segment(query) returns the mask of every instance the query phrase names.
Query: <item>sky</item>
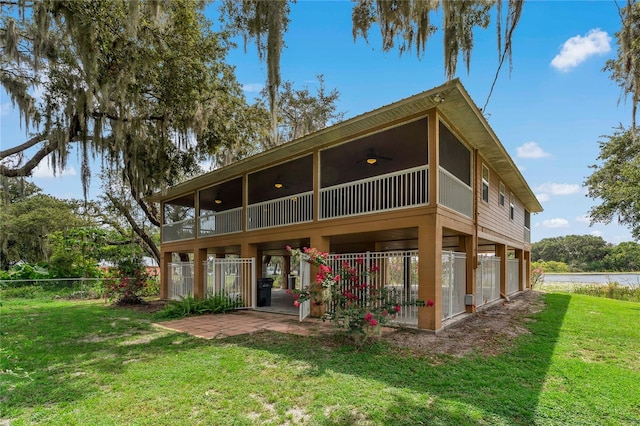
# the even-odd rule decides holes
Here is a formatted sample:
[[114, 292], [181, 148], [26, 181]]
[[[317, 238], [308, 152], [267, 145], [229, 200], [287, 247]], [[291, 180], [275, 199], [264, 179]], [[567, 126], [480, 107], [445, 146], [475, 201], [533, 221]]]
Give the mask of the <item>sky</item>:
[[[620, 88], [602, 70], [607, 60], [615, 58], [617, 49], [615, 33], [620, 27], [618, 11], [613, 1], [529, 1], [525, 3], [521, 19], [513, 37], [513, 67], [504, 66], [485, 111], [489, 123], [542, 204], [544, 212], [532, 215], [532, 243], [544, 238], [575, 234], [600, 236], [612, 244], [632, 240], [630, 230], [617, 224], [589, 224], [588, 211], [597, 202], [587, 197], [583, 182], [592, 172], [589, 166], [597, 163], [600, 136], [612, 134], [617, 125], [629, 125], [631, 118], [630, 105], [620, 98]], [[413, 51], [399, 55], [397, 50], [382, 52], [378, 27], [372, 27], [368, 42], [359, 37], [355, 42], [351, 32], [351, 1], [299, 1], [291, 7], [290, 22], [281, 59], [282, 80], [292, 81], [297, 88], [306, 85], [314, 92], [318, 73], [323, 75], [327, 89], [336, 88], [340, 93], [337, 110], [344, 112], [347, 119], [443, 84], [445, 80], [441, 33], [433, 34], [421, 59]], [[498, 64], [496, 33], [493, 20], [489, 29], [476, 31], [469, 73], [460, 57], [456, 74], [480, 109], [485, 104]], [[256, 98], [267, 78], [266, 64], [260, 62], [254, 45], [248, 44], [246, 51], [240, 38], [237, 47], [229, 53], [228, 62], [235, 66], [237, 79], [243, 86], [248, 99]], [[82, 198], [78, 159], [71, 155], [68, 168], [54, 177], [50, 168], [45, 163], [34, 172], [33, 181], [46, 193], [62, 198]], [[0, 146], [5, 149], [26, 140], [17, 115], [3, 92], [0, 101]], [[216, 4], [208, 7], [207, 14], [218, 30]], [[89, 197], [96, 197], [101, 190], [96, 176], [92, 182]], [[434, 15], [434, 22], [441, 23], [442, 12]]]

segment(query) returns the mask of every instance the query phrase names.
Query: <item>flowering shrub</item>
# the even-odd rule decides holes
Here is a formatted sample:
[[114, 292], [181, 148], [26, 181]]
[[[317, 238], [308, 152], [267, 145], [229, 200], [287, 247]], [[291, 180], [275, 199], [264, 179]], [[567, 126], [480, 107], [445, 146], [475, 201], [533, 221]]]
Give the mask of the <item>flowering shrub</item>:
[[[292, 255], [315, 266], [318, 270], [315, 281], [308, 289], [288, 290], [295, 297], [294, 306], [299, 306], [301, 302], [309, 300], [316, 304], [325, 304], [327, 310], [322, 318], [331, 321], [337, 326], [345, 330], [350, 336], [358, 348], [362, 347], [369, 338], [380, 335], [382, 326], [396, 317], [402, 307], [409, 304], [399, 302], [399, 294], [395, 290], [376, 283], [375, 275], [380, 269], [379, 265], [373, 264], [366, 268], [362, 257], [355, 259], [354, 264], [347, 260], [341, 261], [338, 270], [333, 270], [328, 261], [329, 255], [314, 248], [294, 249], [287, 246]], [[433, 301], [427, 301], [426, 306], [433, 306]]]
[[142, 295], [146, 288], [147, 282], [149, 277], [144, 267], [139, 259], [134, 258], [121, 261], [117, 269], [111, 272], [112, 276], [106, 281], [106, 286], [105, 297], [117, 305], [142, 303]]

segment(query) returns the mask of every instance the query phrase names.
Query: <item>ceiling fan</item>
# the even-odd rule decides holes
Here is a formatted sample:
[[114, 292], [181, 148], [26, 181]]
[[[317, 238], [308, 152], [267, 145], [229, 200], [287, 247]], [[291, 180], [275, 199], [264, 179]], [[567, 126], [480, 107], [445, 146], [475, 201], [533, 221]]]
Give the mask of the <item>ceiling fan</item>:
[[369, 148], [365, 157], [356, 162], [356, 164], [361, 164], [359, 163], [365, 162], [370, 165], [376, 165], [378, 162], [378, 160], [385, 160], [389, 161], [393, 159], [390, 157], [384, 156], [379, 153], [372, 148]]

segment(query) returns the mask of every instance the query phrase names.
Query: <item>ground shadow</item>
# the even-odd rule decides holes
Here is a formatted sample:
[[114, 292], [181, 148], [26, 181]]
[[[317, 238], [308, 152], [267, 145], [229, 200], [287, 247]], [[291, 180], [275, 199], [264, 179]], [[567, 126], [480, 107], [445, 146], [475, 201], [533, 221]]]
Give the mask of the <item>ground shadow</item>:
[[[472, 355], [460, 359], [439, 357], [435, 364], [432, 358], [420, 356], [400, 356], [382, 343], [358, 352], [343, 345], [336, 345], [331, 337], [322, 338], [286, 337], [298, 340], [288, 344], [283, 344], [271, 334], [235, 337], [230, 342], [254, 349], [271, 351], [286, 359], [302, 361], [314, 365], [309, 373], [314, 376], [322, 375], [329, 371], [352, 375], [361, 375], [367, 379], [383, 381], [386, 385], [432, 396], [435, 403], [428, 406], [398, 396], [394, 404], [389, 405], [387, 414], [389, 422], [400, 417], [408, 424], [430, 424], [431, 420], [442, 422], [444, 418], [447, 424], [476, 424], [479, 419], [468, 414], [464, 407], [473, 407], [475, 412], [482, 412], [482, 421], [512, 424], [529, 424], [534, 422], [534, 415], [563, 321], [571, 296], [564, 294], [549, 294], [545, 296], [546, 308], [531, 317], [535, 320], [527, 322], [526, 327], [532, 332], [516, 339], [515, 344], [499, 355], [489, 357]], [[329, 355], [319, 356], [318, 351], [325, 351], [332, 348]], [[438, 404], [438, 401], [448, 401], [448, 404]], [[325, 424], [333, 424], [328, 417]], [[456, 406], [461, 409], [450, 409]]]

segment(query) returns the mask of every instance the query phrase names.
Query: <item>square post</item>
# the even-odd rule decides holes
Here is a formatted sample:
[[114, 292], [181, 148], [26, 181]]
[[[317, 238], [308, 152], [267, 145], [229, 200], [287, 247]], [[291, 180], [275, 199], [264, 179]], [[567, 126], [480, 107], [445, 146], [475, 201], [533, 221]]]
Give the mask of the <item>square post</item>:
[[430, 215], [426, 217], [425, 223], [419, 226], [418, 233], [418, 247], [419, 253], [418, 276], [419, 280], [418, 291], [418, 300], [426, 302], [430, 300], [434, 302], [434, 305], [430, 307], [424, 306], [418, 307], [418, 328], [435, 331], [441, 328], [442, 324], [442, 227], [437, 215]]

